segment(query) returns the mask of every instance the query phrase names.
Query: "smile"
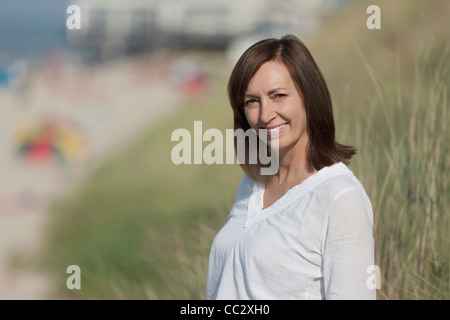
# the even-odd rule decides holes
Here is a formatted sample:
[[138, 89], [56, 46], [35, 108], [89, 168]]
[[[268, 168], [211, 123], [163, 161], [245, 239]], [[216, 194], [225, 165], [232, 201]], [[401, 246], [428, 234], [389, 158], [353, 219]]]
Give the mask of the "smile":
[[282, 124], [275, 127], [267, 128], [263, 128], [267, 130], [267, 136], [271, 137], [276, 136], [280, 134], [284, 131], [284, 129], [288, 124], [286, 123], [284, 124]]

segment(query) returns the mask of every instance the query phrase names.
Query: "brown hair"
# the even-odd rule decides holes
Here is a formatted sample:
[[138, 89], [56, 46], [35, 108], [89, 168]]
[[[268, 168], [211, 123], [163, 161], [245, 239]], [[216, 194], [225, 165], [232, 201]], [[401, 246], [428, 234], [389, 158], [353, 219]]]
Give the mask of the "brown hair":
[[[337, 143], [335, 139], [335, 128], [331, 98], [325, 79], [309, 51], [302, 41], [291, 34], [278, 39], [273, 38], [259, 41], [246, 50], [236, 64], [231, 74], [228, 84], [228, 94], [234, 117], [234, 129], [240, 129], [246, 130], [251, 128], [244, 113], [244, 96], [250, 81], [263, 64], [270, 61], [276, 61], [284, 63], [303, 100], [306, 116], [309, 141], [307, 148], [307, 170], [311, 171], [314, 169], [319, 170], [336, 162], [341, 161], [348, 165], [352, 156], [356, 153], [355, 148]], [[260, 164], [253, 165], [246, 163], [240, 165], [248, 176], [254, 180], [262, 180], [259, 174]], [[235, 151], [237, 146], [235, 140]]]

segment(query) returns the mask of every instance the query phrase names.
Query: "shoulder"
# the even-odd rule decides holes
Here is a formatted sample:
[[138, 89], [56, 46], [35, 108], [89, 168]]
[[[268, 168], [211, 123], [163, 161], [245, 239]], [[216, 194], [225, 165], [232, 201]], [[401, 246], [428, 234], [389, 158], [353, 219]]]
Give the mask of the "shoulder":
[[315, 189], [316, 194], [330, 205], [331, 205], [341, 197], [349, 192], [359, 194], [361, 194], [364, 198], [367, 197], [366, 193], [362, 184], [349, 168], [344, 163], [338, 163], [334, 165], [320, 170], [321, 176]]
[[324, 179], [318, 188], [316, 196], [325, 204], [323, 215], [324, 228], [322, 230], [322, 237], [323, 241], [329, 232], [336, 233], [336, 232], [345, 234], [345, 237], [356, 236], [363, 238], [371, 235], [373, 224], [373, 212], [371, 202], [362, 184], [348, 167], [342, 164], [339, 170], [334, 170], [334, 174], [330, 174], [328, 178]]
[[351, 220], [355, 223], [357, 221], [364, 220], [368, 226], [373, 224], [373, 212], [371, 202], [362, 184], [348, 167], [342, 164], [341, 169], [334, 175], [325, 180], [320, 189], [322, 193], [321, 196], [325, 198], [327, 202], [327, 210], [326, 217], [328, 218], [332, 215], [339, 215], [346, 218], [345, 221]]

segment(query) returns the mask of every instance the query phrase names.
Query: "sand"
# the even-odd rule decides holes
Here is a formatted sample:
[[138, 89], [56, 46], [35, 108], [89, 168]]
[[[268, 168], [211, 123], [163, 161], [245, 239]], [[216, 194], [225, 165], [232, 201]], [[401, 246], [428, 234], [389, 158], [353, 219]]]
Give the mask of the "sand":
[[[38, 255], [43, 244], [50, 205], [65, 193], [74, 189], [79, 181], [109, 156], [131, 141], [142, 131], [174, 111], [180, 104], [181, 98], [166, 76], [167, 60], [151, 57], [122, 60], [95, 66], [83, 66], [59, 57], [29, 70], [27, 83], [20, 89], [0, 89], [0, 235], [0, 299], [55, 299], [51, 295], [52, 283], [48, 276], [34, 269], [31, 262]], [[82, 148], [64, 163], [44, 162], [38, 165], [18, 156], [18, 130], [27, 123], [40, 122], [51, 119], [70, 128], [82, 144]]]

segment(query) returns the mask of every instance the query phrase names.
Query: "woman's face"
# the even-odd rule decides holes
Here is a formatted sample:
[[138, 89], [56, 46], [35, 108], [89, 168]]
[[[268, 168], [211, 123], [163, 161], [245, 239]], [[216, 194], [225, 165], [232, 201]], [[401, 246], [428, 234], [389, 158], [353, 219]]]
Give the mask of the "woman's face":
[[286, 66], [282, 63], [274, 61], [270, 61], [263, 64], [250, 81], [244, 97], [244, 112], [250, 127], [256, 130], [259, 135], [259, 129], [267, 129], [267, 140], [269, 144], [271, 140], [278, 139], [279, 151], [285, 151], [295, 148], [300, 148], [303, 153], [308, 141], [306, 115], [302, 99], [293, 82]]

